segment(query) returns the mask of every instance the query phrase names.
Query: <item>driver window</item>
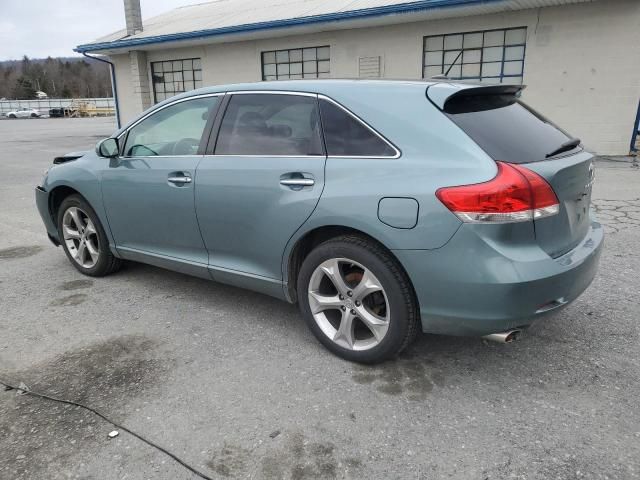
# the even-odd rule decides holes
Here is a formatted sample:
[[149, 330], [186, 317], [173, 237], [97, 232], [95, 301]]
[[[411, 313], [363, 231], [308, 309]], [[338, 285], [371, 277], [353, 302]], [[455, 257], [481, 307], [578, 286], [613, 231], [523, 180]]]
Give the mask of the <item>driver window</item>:
[[184, 101], [167, 107], [153, 114], [129, 130], [124, 151], [124, 157], [136, 157], [193, 155], [197, 154], [199, 144], [209, 116], [214, 114], [219, 97], [205, 97]]

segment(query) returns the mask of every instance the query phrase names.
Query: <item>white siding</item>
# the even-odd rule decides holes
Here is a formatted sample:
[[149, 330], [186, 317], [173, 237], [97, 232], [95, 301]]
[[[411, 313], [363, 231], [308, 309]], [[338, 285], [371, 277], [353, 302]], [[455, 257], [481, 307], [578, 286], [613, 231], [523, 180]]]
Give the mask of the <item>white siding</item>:
[[[202, 57], [204, 85], [261, 81], [260, 51], [323, 45], [331, 45], [331, 77], [358, 78], [360, 57], [381, 57], [384, 61], [383, 78], [421, 78], [423, 36], [439, 34], [522, 26], [527, 26], [524, 83], [528, 85], [524, 95], [526, 101], [571, 133], [582, 138], [588, 147], [602, 154], [627, 154], [640, 96], [640, 3], [634, 0], [612, 0], [605, 2], [598, 2], [414, 23], [328, 32], [260, 40], [168, 50], [151, 50], [147, 52], [148, 61]], [[129, 57], [116, 56], [119, 95], [123, 122], [138, 114], [132, 106], [132, 88], [120, 85], [131, 81], [120, 61]]]
[[134, 94], [134, 84], [132, 79], [129, 54], [111, 56], [111, 61], [115, 64], [116, 87], [116, 91], [118, 99], [118, 106], [120, 119], [123, 125], [141, 113], [139, 107], [139, 101]]
[[415, 3], [407, 0], [226, 0], [218, 1], [201, 2], [177, 8], [144, 21], [144, 30], [132, 35], [127, 35], [125, 30], [121, 30], [96, 40], [97, 43], [125, 39], [142, 39], [149, 37], [225, 28], [310, 17], [348, 13], [352, 15], [382, 8], [395, 10], [412, 9], [411, 13], [397, 13], [387, 17], [383, 23], [405, 22], [408, 15], [419, 15], [421, 20], [456, 16], [475, 15], [522, 9], [588, 2], [593, 0], [521, 0], [483, 1], [457, 5], [455, 8], [431, 5], [415, 10]]

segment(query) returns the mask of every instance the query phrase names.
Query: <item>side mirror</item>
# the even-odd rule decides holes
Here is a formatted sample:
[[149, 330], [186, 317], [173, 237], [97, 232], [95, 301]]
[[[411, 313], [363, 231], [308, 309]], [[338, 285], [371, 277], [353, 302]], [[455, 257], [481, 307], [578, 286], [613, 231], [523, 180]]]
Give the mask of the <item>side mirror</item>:
[[100, 141], [96, 146], [96, 154], [101, 157], [108, 158], [116, 158], [119, 154], [119, 149], [118, 140], [115, 138], [108, 138]]

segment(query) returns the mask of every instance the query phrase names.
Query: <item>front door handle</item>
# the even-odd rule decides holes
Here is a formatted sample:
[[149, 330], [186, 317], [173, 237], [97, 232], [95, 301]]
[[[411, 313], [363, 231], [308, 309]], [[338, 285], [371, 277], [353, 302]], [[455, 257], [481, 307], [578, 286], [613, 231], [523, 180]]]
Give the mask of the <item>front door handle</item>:
[[175, 172], [168, 177], [168, 182], [176, 185], [181, 186], [185, 184], [188, 184], [192, 182], [192, 177], [187, 174], [180, 172]]
[[280, 182], [281, 185], [291, 187], [307, 187], [312, 186], [316, 183], [313, 179], [303, 178], [289, 178], [285, 179], [281, 179]]

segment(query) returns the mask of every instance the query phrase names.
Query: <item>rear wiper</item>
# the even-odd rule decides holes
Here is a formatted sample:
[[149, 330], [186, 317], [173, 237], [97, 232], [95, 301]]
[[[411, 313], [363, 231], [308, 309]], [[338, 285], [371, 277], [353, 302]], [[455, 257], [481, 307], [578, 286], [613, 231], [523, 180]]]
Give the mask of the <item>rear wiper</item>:
[[581, 140], [578, 138], [574, 138], [564, 143], [560, 147], [545, 156], [548, 158], [558, 155], [558, 154], [572, 150], [577, 147], [581, 144]]

